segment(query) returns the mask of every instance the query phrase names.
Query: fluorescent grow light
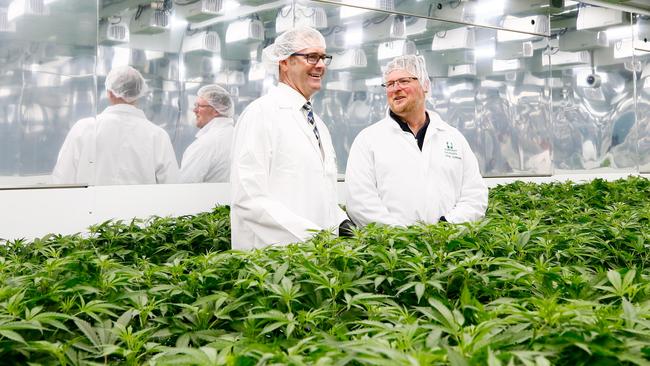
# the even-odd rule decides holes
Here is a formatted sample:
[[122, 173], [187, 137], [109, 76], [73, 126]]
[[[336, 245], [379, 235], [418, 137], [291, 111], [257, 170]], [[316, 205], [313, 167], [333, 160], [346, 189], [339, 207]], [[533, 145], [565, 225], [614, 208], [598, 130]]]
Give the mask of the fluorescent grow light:
[[7, 21], [12, 22], [16, 20], [21, 17], [30, 15], [37, 16], [43, 16], [49, 14], [48, 8], [44, 4], [43, 0], [13, 0], [9, 5], [7, 9]]
[[613, 26], [629, 24], [629, 15], [619, 10], [612, 9], [592, 6], [583, 6], [579, 8], [576, 23], [576, 29], [579, 30], [589, 29], [596, 30], [608, 28]]
[[226, 43], [245, 42], [260, 42], [264, 40], [264, 26], [260, 20], [248, 18], [231, 23], [227, 28], [225, 40]]
[[549, 20], [547, 16], [541, 15], [534, 15], [536, 16], [522, 17], [506, 16], [503, 21], [503, 28], [520, 30], [529, 33], [524, 33], [502, 30], [497, 30], [497, 41], [502, 42], [521, 41], [541, 38], [541, 36], [533, 34], [527, 34], [530, 33], [547, 34], [549, 31]]
[[415, 54], [416, 52], [416, 46], [414, 42], [409, 40], [397, 40], [381, 43], [378, 47], [378, 54], [377, 58], [380, 60], [391, 59], [398, 56], [404, 55]]
[[322, 7], [301, 5], [296, 3], [297, 4], [284, 6], [278, 13], [276, 20], [276, 33], [282, 33], [296, 26], [308, 26], [317, 29], [322, 29], [327, 28], [328, 24], [327, 19], [327, 15], [325, 11]]
[[459, 49], [473, 49], [475, 41], [474, 32], [473, 28], [462, 27], [436, 33], [432, 42], [431, 50], [436, 51]]
[[507, 60], [493, 59], [492, 64], [492, 71], [495, 72], [516, 71], [523, 70], [523, 63], [518, 59], [511, 59]]
[[221, 49], [221, 43], [218, 33], [211, 31], [201, 31], [186, 37], [183, 41], [182, 46], [182, 52], [185, 53], [196, 52], [215, 53], [219, 53]]
[[[558, 51], [550, 55], [550, 65], [557, 66], [579, 65], [582, 64], [590, 64], [591, 57], [588, 51], [571, 52]], [[542, 62], [543, 66], [549, 66], [549, 57], [543, 57]]]
[[332, 62], [329, 67], [330, 70], [341, 70], [357, 68], [365, 68], [367, 65], [367, 58], [364, 50], [360, 48], [353, 48], [345, 51], [341, 54], [335, 54], [333, 58]]

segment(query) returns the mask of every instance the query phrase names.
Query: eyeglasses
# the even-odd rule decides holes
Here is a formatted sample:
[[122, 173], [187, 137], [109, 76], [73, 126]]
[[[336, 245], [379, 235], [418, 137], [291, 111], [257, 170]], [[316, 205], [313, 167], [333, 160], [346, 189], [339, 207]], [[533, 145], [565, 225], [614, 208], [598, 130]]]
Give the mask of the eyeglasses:
[[211, 107], [211, 105], [207, 104], [194, 104], [194, 109], [198, 108], [202, 108]]
[[306, 59], [307, 63], [314, 65], [318, 64], [319, 60], [322, 60], [324, 64], [326, 66], [330, 64], [332, 60], [332, 56], [330, 55], [324, 55], [316, 53], [302, 54], [304, 53], [294, 53], [290, 56], [302, 56]]
[[381, 86], [387, 89], [393, 89], [397, 87], [403, 88], [407, 86], [413, 81], [419, 79], [416, 77], [404, 77], [406, 78], [401, 78], [393, 81], [389, 81], [381, 84]]

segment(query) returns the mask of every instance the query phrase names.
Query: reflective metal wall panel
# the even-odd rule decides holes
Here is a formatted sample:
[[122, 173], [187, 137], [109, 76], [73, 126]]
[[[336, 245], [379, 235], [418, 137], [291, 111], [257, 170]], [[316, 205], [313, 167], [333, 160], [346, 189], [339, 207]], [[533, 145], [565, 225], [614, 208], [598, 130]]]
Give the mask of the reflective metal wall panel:
[[635, 112], [634, 78], [639, 64], [635, 61], [633, 41], [634, 33], [629, 14], [615, 11], [611, 26], [601, 22], [600, 8], [584, 6], [575, 11], [557, 16], [551, 23], [562, 26], [548, 53], [553, 72], [551, 80], [553, 96], [554, 165], [557, 173], [581, 171], [610, 172], [633, 172], [637, 170], [638, 159], [637, 146], [637, 128]]
[[345, 9], [327, 4], [320, 4], [327, 14], [338, 15], [341, 22], [322, 31], [335, 58], [328, 71], [326, 90], [317, 95], [322, 117], [330, 129], [338, 158], [339, 170], [343, 174], [350, 145], [360, 130], [383, 118], [387, 112], [386, 93], [379, 85], [382, 81], [382, 67], [397, 55], [418, 54], [424, 55], [432, 82], [432, 93], [429, 104], [446, 122], [455, 127], [466, 137], [479, 160], [483, 176], [523, 175], [552, 175], [552, 145], [549, 132], [550, 114], [550, 95], [546, 90], [546, 82], [550, 69], [541, 62], [546, 44], [546, 38], [537, 34], [525, 34], [509, 32], [504, 36], [500, 30], [466, 26], [411, 16], [395, 15], [369, 10], [340, 18]]
[[[70, 127], [77, 119], [94, 115], [96, 104], [94, 74], [95, 70], [97, 5], [94, 1], [82, 2], [65, 0], [25, 2], [2, 0], [0, 4], [0, 112], [0, 185], [5, 185], [5, 177], [22, 185], [46, 184], [56, 161], [59, 148]], [[21, 182], [16, 177], [25, 177]]]
[[639, 161], [639, 169], [641, 173], [650, 173], [650, 56], [644, 54], [637, 56], [639, 66], [642, 66], [642, 71], [637, 74], [637, 114], [637, 132], [638, 140], [637, 145]]
[[382, 87], [382, 68], [396, 55], [417, 54], [424, 56], [433, 88], [427, 105], [465, 136], [476, 155], [484, 177], [547, 175], [569, 172], [650, 172], [650, 22], [647, 17], [570, 1], [540, 0], [347, 1], [233, 0], [164, 1], [155, 9], [149, 1], [0, 0], [0, 186], [19, 177], [27, 185], [48, 183], [60, 146], [77, 119], [94, 116], [109, 105], [105, 90], [105, 77], [115, 66], [130, 65], [142, 72], [150, 92], [137, 103], [149, 119], [169, 133], [178, 162], [198, 131], [193, 108], [199, 87], [215, 83], [229, 90], [235, 103], [235, 119], [248, 104], [265, 93], [277, 80], [262, 64], [262, 50], [280, 34], [295, 25], [308, 25], [318, 29], [326, 39], [328, 53], [334, 57], [326, 73], [322, 90], [314, 96], [315, 110], [329, 128], [337, 156], [339, 173], [344, 174], [350, 147], [360, 130], [383, 118], [387, 112], [386, 92]]
[[79, 119], [93, 116], [95, 112], [94, 79], [93, 75], [83, 76], [65, 76], [54, 74], [35, 72], [27, 72], [23, 74], [25, 86], [22, 90], [18, 119], [20, 127], [19, 175], [46, 175], [51, 172], [55, 164], [59, 149], [70, 127]]
[[174, 147], [179, 163], [185, 150], [194, 140], [196, 134], [199, 130], [196, 126], [196, 119], [193, 111], [193, 107], [196, 101], [196, 93], [201, 86], [201, 84], [195, 83], [185, 83], [183, 96], [180, 101], [180, 105], [182, 111], [174, 139]]
[[[426, 1], [388, 0], [343, 0], [338, 2], [349, 6], [341, 7], [338, 16], [342, 19], [353, 18], [362, 14], [368, 9], [372, 9], [411, 14], [432, 18], [439, 20], [492, 27], [498, 27], [512, 31], [532, 33], [543, 35], [550, 35], [548, 20], [548, 14], [563, 11], [563, 1], [537, 0], [519, 0], [515, 1], [499, 0], [483, 0], [479, 1], [461, 0]], [[440, 23], [441, 27], [445, 26]]]

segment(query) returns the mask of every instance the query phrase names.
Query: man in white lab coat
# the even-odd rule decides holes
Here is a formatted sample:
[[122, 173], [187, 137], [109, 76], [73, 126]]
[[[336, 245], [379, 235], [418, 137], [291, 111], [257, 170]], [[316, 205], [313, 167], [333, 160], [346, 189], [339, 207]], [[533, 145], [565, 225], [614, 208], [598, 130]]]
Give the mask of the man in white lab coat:
[[232, 196], [231, 209], [232, 249], [246, 249], [259, 248], [270, 245], [284, 245], [309, 239], [316, 231], [333, 229], [343, 233], [351, 224], [344, 212], [339, 208], [336, 189], [337, 177], [335, 155], [328, 129], [311, 109], [310, 98], [321, 89], [322, 80], [331, 58], [325, 52], [325, 40], [319, 32], [309, 27], [297, 27], [278, 36], [273, 44], [264, 49], [262, 56], [268, 71], [278, 73], [280, 82], [265, 95], [252, 102], [242, 113], [235, 127], [231, 178]]
[[129, 66], [114, 68], [107, 76], [105, 83], [110, 106], [94, 118], [86, 118], [78, 121], [69, 132], [59, 153], [56, 165], [53, 172], [53, 183], [60, 183], [102, 185], [136, 184], [177, 183], [179, 179], [179, 171], [173, 148], [169, 136], [165, 130], [149, 121], [143, 112], [135, 106], [136, 101], [147, 92], [145, 80], [137, 70]]
[[196, 125], [199, 129], [196, 135], [196, 139], [184, 152], [181, 164], [181, 181], [185, 183], [214, 182], [228, 182], [230, 174], [232, 135], [233, 137], [234, 123], [232, 118], [234, 111], [233, 101], [228, 91], [217, 85], [208, 85], [199, 89], [193, 111], [196, 117]]
[[388, 64], [383, 75], [389, 108], [387, 115], [384, 119], [362, 130], [352, 144], [346, 168], [346, 204], [349, 215], [356, 224], [364, 226], [374, 222], [382, 224], [404, 226], [420, 222], [429, 223], [444, 221], [456, 223], [480, 220], [484, 216], [488, 201], [488, 191], [480, 173], [477, 160], [468, 143], [459, 131], [441, 120], [435, 112], [426, 109], [425, 102], [430, 92], [430, 82], [422, 56], [408, 55], [397, 57]]

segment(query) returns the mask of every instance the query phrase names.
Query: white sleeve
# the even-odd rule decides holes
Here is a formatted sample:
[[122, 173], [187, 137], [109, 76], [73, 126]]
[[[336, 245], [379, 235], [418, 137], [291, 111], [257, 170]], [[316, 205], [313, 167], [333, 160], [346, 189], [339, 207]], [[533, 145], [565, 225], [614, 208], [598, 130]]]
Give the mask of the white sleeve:
[[161, 129], [158, 139], [157, 151], [155, 152], [157, 161], [156, 164], [156, 181], [158, 184], [165, 183], [178, 183], [180, 180], [180, 173], [175, 155], [171, 141], [167, 132]]
[[217, 143], [215, 144], [218, 148], [214, 153], [214, 154], [211, 158], [212, 163], [211, 172], [212, 182], [230, 182], [231, 156], [231, 152], [233, 136], [233, 129], [230, 130], [220, 134]]
[[463, 171], [461, 192], [460, 197], [452, 210], [444, 215], [446, 220], [452, 223], [459, 223], [464, 222], [477, 221], [484, 217], [488, 204], [488, 190], [480, 172], [478, 162], [467, 141], [463, 138]]
[[360, 226], [365, 226], [374, 222], [389, 225], [400, 225], [399, 220], [390, 213], [386, 206], [382, 203], [377, 186], [377, 180], [372, 152], [362, 135], [358, 135], [351, 147], [347, 163], [345, 176], [346, 194], [346, 206], [348, 214], [354, 223]]
[[198, 143], [198, 141], [196, 141], [186, 149], [182, 159], [180, 173], [180, 178], [182, 183], [199, 183], [204, 182], [212, 158], [205, 150], [200, 148], [202, 146], [192, 146]]
[[66, 184], [77, 183], [78, 169], [79, 162], [85, 129], [93, 125], [86, 119], [82, 119], [75, 123], [66, 136], [58, 155], [57, 161], [52, 174], [52, 183], [57, 184]]
[[[251, 231], [265, 243], [287, 243], [304, 241], [313, 236], [315, 230], [323, 230], [317, 224], [294, 213], [270, 194], [269, 179], [271, 168], [271, 160], [274, 148], [271, 123], [267, 123], [272, 116], [264, 115], [269, 111], [264, 111], [258, 106], [253, 105], [246, 109], [240, 117], [236, 125], [232, 148], [231, 183], [232, 195], [231, 208], [241, 224]], [[233, 243], [234, 246], [242, 243]]]

